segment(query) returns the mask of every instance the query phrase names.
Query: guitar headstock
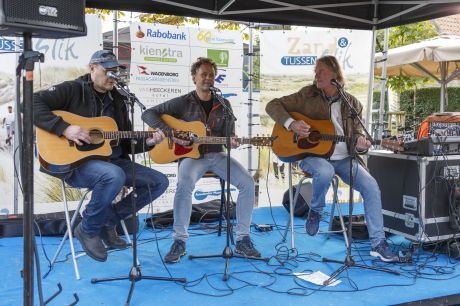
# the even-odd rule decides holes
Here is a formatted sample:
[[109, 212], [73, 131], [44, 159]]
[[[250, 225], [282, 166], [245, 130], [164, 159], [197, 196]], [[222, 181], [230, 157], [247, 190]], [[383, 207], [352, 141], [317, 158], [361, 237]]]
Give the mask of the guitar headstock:
[[381, 146], [385, 147], [386, 148], [395, 152], [403, 152], [404, 150], [403, 143], [402, 141], [386, 139], [382, 139], [381, 142]]
[[258, 136], [250, 138], [249, 142], [251, 145], [258, 146], [270, 146], [270, 148], [273, 144], [273, 141], [278, 137], [276, 136]]

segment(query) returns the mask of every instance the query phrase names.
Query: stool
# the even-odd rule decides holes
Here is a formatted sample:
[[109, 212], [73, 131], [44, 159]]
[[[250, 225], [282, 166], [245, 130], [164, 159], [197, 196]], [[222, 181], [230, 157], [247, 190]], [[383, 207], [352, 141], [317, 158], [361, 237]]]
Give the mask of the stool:
[[[340, 205], [338, 205], [338, 183], [339, 181], [337, 176], [334, 176], [331, 181], [331, 183], [333, 190], [333, 199], [330, 218], [329, 227], [328, 231], [320, 231], [320, 233], [325, 233], [329, 238], [332, 233], [342, 233], [345, 240], [346, 247], [349, 244], [345, 225]], [[285, 231], [283, 235], [283, 243], [286, 239], [287, 233], [290, 224], [291, 228], [291, 247], [295, 249], [294, 235], [295, 231], [294, 226], [294, 206], [297, 201], [303, 183], [306, 179], [310, 179], [311, 175], [307, 172], [303, 172], [304, 176], [300, 179], [297, 185], [295, 194], [293, 196], [292, 185], [292, 166], [289, 162], [289, 187], [290, 209], [290, 215]], [[332, 231], [332, 225], [335, 214], [336, 208], [338, 213], [341, 229], [336, 231]]]
[[[73, 239], [73, 228], [78, 214], [82, 215], [80, 211], [87, 194], [92, 190], [86, 190], [83, 195], [80, 199], [74, 214], [70, 220], [70, 218], [66, 192], [66, 186], [65, 181], [61, 178], [61, 187], [62, 195], [64, 206], [64, 210], [66, 221], [66, 225], [67, 229], [50, 264], [50, 268], [52, 268], [56, 261], [64, 245], [64, 244], [68, 237], [71, 250], [71, 255], [73, 263], [75, 274], [76, 279], [80, 281], [80, 275], [78, 266], [77, 262], [77, 258], [87, 255], [83, 252], [77, 255], [75, 251]], [[120, 221], [125, 236], [131, 245], [131, 242], [126, 226], [123, 220]]]
[[222, 221], [224, 205], [225, 201], [226, 201], [225, 196], [225, 180], [219, 177], [218, 175], [211, 171], [207, 171], [202, 177], [203, 178], [214, 178], [219, 179], [220, 184], [221, 188], [221, 200], [219, 214], [218, 237], [219, 236], [221, 236], [222, 226]]

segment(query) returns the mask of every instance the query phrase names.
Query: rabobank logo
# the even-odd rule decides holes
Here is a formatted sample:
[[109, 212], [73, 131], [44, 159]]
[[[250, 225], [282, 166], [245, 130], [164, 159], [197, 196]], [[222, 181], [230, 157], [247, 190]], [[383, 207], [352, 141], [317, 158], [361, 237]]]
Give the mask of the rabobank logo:
[[164, 31], [159, 30], [161, 29], [147, 29], [146, 31], [146, 35], [147, 37], [156, 38], [160, 38], [172, 40], [186, 40], [187, 36], [185, 32], [175, 33], [168, 31], [170, 30]]
[[197, 40], [199, 41], [203, 41], [209, 44], [235, 44], [235, 40], [230, 38], [225, 38], [221, 36], [216, 36], [210, 31], [206, 31], [202, 30], [198, 32], [197, 36]]
[[137, 65], [137, 70], [138, 74], [134, 76], [135, 80], [138, 81], [154, 82], [167, 83], [178, 83], [179, 81], [179, 73], [177, 72], [165, 71], [161, 71], [157, 70], [153, 71], [148, 67], [143, 65]]
[[140, 45], [138, 49], [139, 55], [142, 56], [145, 61], [156, 62], [177, 63], [178, 59], [183, 57], [183, 54], [182, 50], [177, 49], [170, 47], [163, 47], [165, 48], [157, 47], [153, 47], [150, 45]]
[[[194, 198], [197, 200], [203, 200], [207, 198], [209, 196], [216, 197], [220, 197], [221, 193], [221, 189], [217, 189], [219, 190], [204, 191], [200, 190], [196, 190], [194, 194]], [[234, 188], [230, 188], [230, 190], [231, 192], [237, 190]], [[223, 192], [226, 192], [226, 188], [225, 191]]]
[[293, 66], [297, 65], [306, 66], [315, 65], [317, 58], [317, 56], [283, 56], [281, 59], [281, 64], [284, 65], [293, 65]]

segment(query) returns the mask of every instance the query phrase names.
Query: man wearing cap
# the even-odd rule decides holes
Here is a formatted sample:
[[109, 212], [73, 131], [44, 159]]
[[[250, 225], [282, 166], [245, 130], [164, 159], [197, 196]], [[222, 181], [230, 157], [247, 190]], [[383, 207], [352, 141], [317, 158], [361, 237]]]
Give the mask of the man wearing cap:
[[[109, 161], [95, 160], [87, 160], [77, 168], [66, 173], [48, 173], [63, 179], [71, 186], [81, 188], [87, 188], [92, 190], [92, 196], [84, 212], [82, 222], [75, 228], [75, 233], [87, 255], [98, 261], [106, 261], [107, 253], [104, 243], [108, 248], [123, 248], [127, 246], [126, 242], [118, 236], [115, 230], [116, 224], [122, 219], [129, 217], [132, 211], [130, 194], [117, 203], [112, 203], [123, 186], [131, 186], [135, 183], [137, 191], [136, 205], [138, 210], [159, 197], [166, 189], [169, 183], [165, 175], [153, 169], [134, 163], [135, 175], [135, 182], [133, 182], [130, 140], [120, 140], [117, 146], [112, 147], [112, 154]], [[109, 116], [115, 120], [120, 131], [131, 130], [131, 123], [129, 119], [126, 102], [127, 98], [119, 93], [115, 87], [114, 81], [105, 74], [109, 71], [117, 73], [119, 68], [126, 69], [118, 61], [114, 53], [108, 50], [100, 50], [93, 54], [89, 63], [89, 73], [71, 81], [67, 81], [38, 92], [34, 94], [34, 124], [38, 127], [74, 142], [78, 145], [91, 142], [90, 136], [87, 130], [77, 125], [72, 125], [59, 116], [55, 115], [52, 111], [63, 110], [80, 116], [89, 117]], [[163, 140], [164, 134], [160, 131], [153, 134], [150, 138], [138, 140], [136, 144], [136, 153], [144, 152]]]

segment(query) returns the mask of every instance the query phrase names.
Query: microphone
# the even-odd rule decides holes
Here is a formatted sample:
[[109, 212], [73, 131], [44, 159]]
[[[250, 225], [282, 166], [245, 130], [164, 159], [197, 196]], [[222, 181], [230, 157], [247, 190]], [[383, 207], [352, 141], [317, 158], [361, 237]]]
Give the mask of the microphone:
[[335, 86], [339, 89], [342, 89], [342, 85], [335, 79], [331, 79], [330, 81], [330, 85], [331, 84]]
[[125, 84], [122, 82], [122, 78], [120, 76], [116, 74], [112, 71], [108, 71], [106, 74], [108, 78], [112, 79], [121, 85]]
[[221, 90], [213, 86], [211, 86], [210, 85], [209, 90], [214, 93], [219, 92], [221, 92]]

